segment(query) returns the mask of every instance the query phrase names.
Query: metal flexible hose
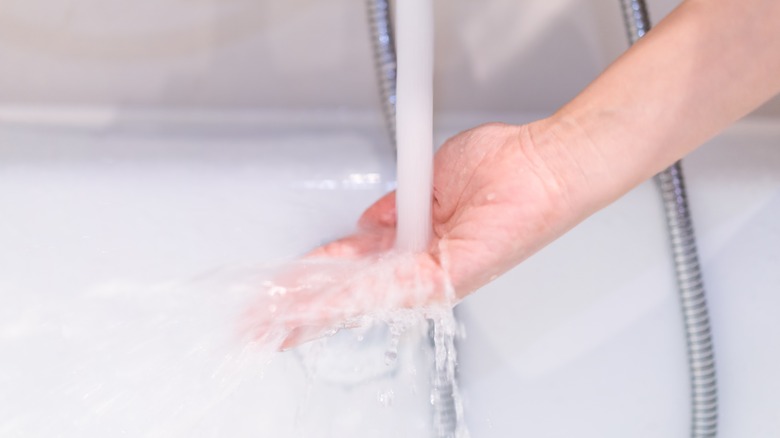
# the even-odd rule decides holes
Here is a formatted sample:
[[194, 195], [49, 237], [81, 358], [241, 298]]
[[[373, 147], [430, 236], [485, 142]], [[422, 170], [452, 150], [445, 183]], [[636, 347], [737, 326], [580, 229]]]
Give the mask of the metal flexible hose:
[[385, 122], [392, 146], [396, 148], [395, 116], [396, 112], [396, 78], [397, 71], [396, 56], [389, 0], [367, 0], [367, 8], [370, 31], [370, 37], [373, 49], [375, 66]]
[[714, 352], [705, 293], [698, 257], [692, 223], [688, 209], [686, 193], [680, 162], [678, 162], [656, 176], [656, 180], [662, 194], [668, 229], [670, 235], [687, 342], [691, 391], [691, 438], [716, 437], [718, 414], [717, 385]]
[[[680, 161], [679, 161], [656, 176], [656, 181], [661, 193], [669, 232], [684, 323], [688, 354], [691, 397], [691, 437], [697, 438], [716, 437], [718, 422], [718, 395], [714, 352], [705, 293], [692, 222], [688, 206], [686, 190]], [[644, 0], [620, 0], [630, 43], [634, 43], [650, 30], [649, 18]]]

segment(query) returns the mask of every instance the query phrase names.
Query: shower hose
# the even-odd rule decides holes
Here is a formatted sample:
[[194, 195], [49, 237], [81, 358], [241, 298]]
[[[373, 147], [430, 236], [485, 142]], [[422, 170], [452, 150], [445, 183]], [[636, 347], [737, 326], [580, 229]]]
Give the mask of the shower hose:
[[[682, 312], [688, 355], [690, 382], [691, 416], [690, 434], [691, 438], [712, 438], [717, 436], [718, 400], [715, 360], [707, 304], [693, 226], [688, 205], [687, 196], [681, 165], [679, 161], [656, 176], [656, 182], [661, 193], [671, 247]], [[369, 25], [385, 120], [391, 143], [395, 148], [395, 107], [396, 61], [389, 0], [367, 0]], [[634, 43], [651, 29], [645, 0], [620, 0], [630, 45]], [[455, 424], [452, 412], [434, 413], [440, 424]], [[453, 436], [454, 431], [439, 430], [438, 436]], [[444, 399], [453, 395], [436, 393], [435, 398]]]
[[[690, 381], [691, 413], [690, 436], [694, 438], [717, 437], [718, 409], [717, 384], [714, 353], [707, 304], [692, 222], [687, 200], [687, 195], [681, 165], [679, 161], [656, 176], [656, 181], [661, 193], [672, 250], [683, 318], [688, 354]], [[621, 4], [629, 43], [633, 44], [650, 30], [650, 20], [644, 0], [621, 0]]]

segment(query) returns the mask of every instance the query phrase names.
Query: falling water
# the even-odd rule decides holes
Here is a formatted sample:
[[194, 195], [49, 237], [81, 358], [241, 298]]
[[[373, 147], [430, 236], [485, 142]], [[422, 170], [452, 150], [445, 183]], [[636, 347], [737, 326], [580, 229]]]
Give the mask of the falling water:
[[399, 250], [416, 252], [425, 251], [429, 244], [431, 232], [431, 205], [433, 165], [433, 137], [432, 122], [433, 112], [432, 93], [433, 71], [433, 0], [403, 0], [397, 2], [396, 9], [398, 64], [396, 122], [398, 159], [397, 172], [398, 185], [396, 197], [398, 224], [396, 245]]
[[[396, 247], [399, 251], [420, 252], [428, 250], [432, 233], [431, 206], [433, 183], [433, 63], [434, 41], [432, 0], [397, 0], [396, 5], [397, 88], [396, 119], [397, 147], [398, 158], [397, 169], [398, 186], [396, 196], [397, 218], [397, 230]], [[431, 400], [433, 406], [435, 436], [441, 438], [459, 438], [469, 436], [462, 418], [462, 406], [455, 378], [456, 358], [454, 344], [456, 332], [456, 324], [451, 311], [447, 310], [445, 315], [432, 318], [435, 361]]]

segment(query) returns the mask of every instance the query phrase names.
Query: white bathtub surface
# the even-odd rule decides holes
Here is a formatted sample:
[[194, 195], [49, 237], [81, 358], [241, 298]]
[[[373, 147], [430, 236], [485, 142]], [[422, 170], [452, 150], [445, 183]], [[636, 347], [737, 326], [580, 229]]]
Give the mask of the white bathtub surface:
[[[401, 361], [392, 368], [376, 361], [386, 347], [381, 333], [355, 351], [354, 333], [339, 337], [321, 352], [286, 353], [271, 362], [231, 341], [232, 319], [245, 298], [235, 284], [252, 278], [254, 264], [292, 258], [318, 244], [347, 233], [362, 210], [393, 185], [393, 159], [376, 119], [341, 115], [322, 119], [233, 119], [198, 124], [174, 119], [152, 124], [116, 114], [92, 126], [3, 124], [0, 132], [0, 436], [276, 436], [280, 437], [429, 436], [427, 348], [409, 340]], [[459, 350], [466, 417], [473, 437], [687, 437], [688, 394], [684, 343], [660, 203], [653, 185], [644, 184], [458, 307], [467, 335]], [[780, 125], [754, 122], [736, 127], [690, 157], [685, 164], [710, 300], [720, 377], [722, 436], [770, 437], [780, 434], [780, 380], [773, 375], [780, 358], [780, 324], [774, 312], [780, 307], [780, 147]], [[440, 125], [439, 139], [494, 116], [455, 118]], [[527, 117], [505, 116], [502, 121], [519, 121]]]
[[[682, 319], [677, 298], [660, 198], [654, 185], [648, 181], [462, 304], [459, 313], [467, 328], [467, 339], [460, 344], [461, 376], [467, 403], [465, 407], [474, 437], [689, 437], [689, 393]], [[775, 371], [780, 368], [780, 140], [780, 124], [743, 122], [684, 159], [691, 208], [699, 244], [713, 327], [720, 392], [720, 437], [775, 437], [780, 435], [780, 378]]]
[[89, 128], [7, 125], [0, 129], [0, 437], [154, 437], [231, 437], [430, 436], [429, 372], [428, 346], [412, 336], [402, 343], [399, 362], [386, 365], [387, 333], [368, 332], [360, 342], [355, 332], [272, 358], [240, 343], [239, 318], [264, 277], [256, 265], [288, 259], [350, 231], [359, 213], [389, 187], [392, 164], [391, 150], [378, 142], [377, 132], [312, 127], [292, 129], [273, 122], [260, 128], [133, 123], [115, 122]]

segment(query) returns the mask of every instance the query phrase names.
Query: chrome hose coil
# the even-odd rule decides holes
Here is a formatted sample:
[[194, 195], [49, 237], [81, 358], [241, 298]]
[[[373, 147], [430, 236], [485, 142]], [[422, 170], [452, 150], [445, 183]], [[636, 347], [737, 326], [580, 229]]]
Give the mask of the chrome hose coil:
[[385, 123], [392, 146], [396, 148], [395, 116], [396, 112], [396, 85], [397, 71], [396, 56], [389, 0], [367, 0], [367, 7], [370, 35], [374, 56], [374, 60]]
[[[687, 199], [687, 195], [680, 160], [656, 176], [656, 182], [662, 197], [671, 246], [682, 311], [687, 347], [689, 365], [691, 400], [691, 429], [690, 436], [694, 438], [711, 438], [717, 436], [718, 422], [718, 393], [714, 351], [706, 298], [694, 232]], [[620, 0], [630, 44], [633, 44], [650, 30], [650, 20], [644, 0]]]
[[718, 407], [717, 383], [714, 351], [705, 292], [692, 223], [688, 207], [686, 191], [680, 163], [679, 161], [656, 176], [657, 185], [661, 191], [671, 243], [685, 329], [689, 364], [691, 396], [691, 438], [717, 437]]

